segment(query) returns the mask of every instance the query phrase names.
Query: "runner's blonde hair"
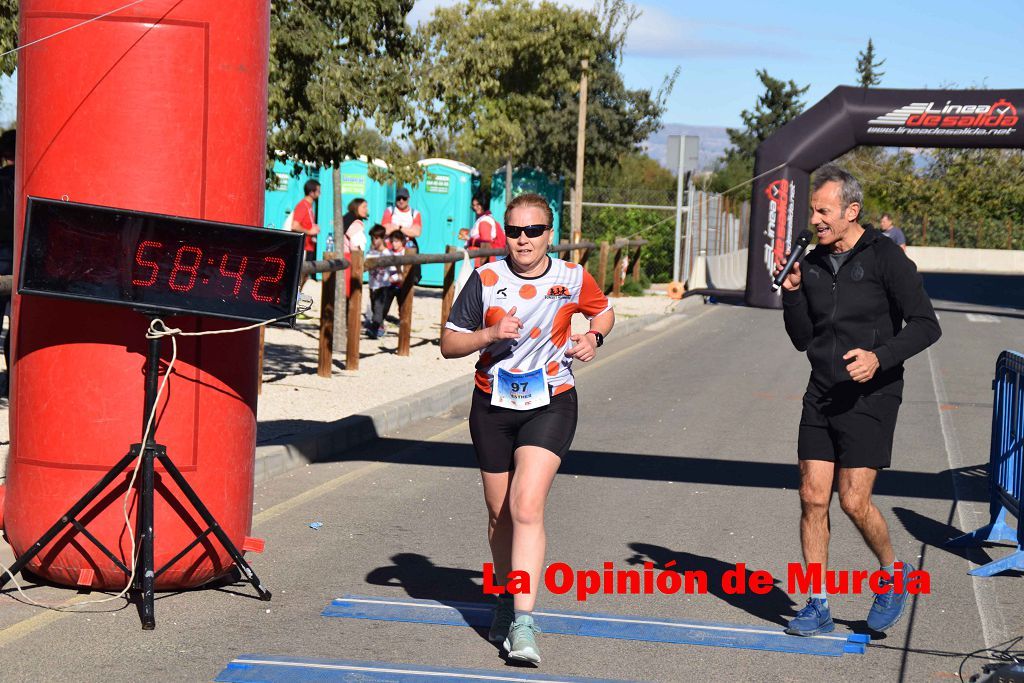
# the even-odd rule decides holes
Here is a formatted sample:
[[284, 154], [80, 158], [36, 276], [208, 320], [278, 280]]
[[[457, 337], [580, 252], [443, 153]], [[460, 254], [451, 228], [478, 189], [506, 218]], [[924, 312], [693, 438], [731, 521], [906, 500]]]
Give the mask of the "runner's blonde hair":
[[541, 209], [545, 215], [546, 226], [553, 227], [553, 212], [546, 198], [536, 193], [524, 193], [513, 198], [507, 207], [504, 216], [504, 222], [508, 226], [511, 213], [515, 208], [525, 207]]

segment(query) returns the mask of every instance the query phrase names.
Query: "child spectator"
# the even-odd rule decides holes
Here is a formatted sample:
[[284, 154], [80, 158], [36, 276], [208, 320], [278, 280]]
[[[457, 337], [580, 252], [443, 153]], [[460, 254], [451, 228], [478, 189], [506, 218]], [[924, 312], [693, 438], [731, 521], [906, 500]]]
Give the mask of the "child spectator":
[[[370, 269], [369, 280], [371, 307], [371, 316], [368, 328], [368, 337], [372, 339], [378, 339], [384, 336], [384, 317], [390, 308], [392, 300], [396, 296], [401, 279], [399, 269], [395, 266], [387, 266]], [[394, 252], [389, 247], [391, 240], [386, 238], [386, 229], [378, 223], [370, 231], [371, 245], [367, 257], [391, 256]]]

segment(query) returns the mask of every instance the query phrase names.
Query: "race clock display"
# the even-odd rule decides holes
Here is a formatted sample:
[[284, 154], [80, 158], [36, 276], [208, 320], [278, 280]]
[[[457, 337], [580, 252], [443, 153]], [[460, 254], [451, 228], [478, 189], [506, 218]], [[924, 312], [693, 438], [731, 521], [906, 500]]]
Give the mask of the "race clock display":
[[303, 234], [90, 205], [28, 197], [18, 293], [78, 299], [128, 306], [144, 311], [205, 315], [261, 322], [294, 313], [302, 260]]

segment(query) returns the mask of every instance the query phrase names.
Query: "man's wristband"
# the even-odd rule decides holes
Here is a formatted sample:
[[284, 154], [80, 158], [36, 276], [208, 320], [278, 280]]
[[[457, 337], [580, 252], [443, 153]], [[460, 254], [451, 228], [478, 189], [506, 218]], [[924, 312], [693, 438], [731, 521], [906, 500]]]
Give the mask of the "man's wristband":
[[604, 335], [596, 330], [588, 330], [585, 334], [593, 334], [596, 340], [596, 344], [598, 348], [602, 346], [604, 342]]

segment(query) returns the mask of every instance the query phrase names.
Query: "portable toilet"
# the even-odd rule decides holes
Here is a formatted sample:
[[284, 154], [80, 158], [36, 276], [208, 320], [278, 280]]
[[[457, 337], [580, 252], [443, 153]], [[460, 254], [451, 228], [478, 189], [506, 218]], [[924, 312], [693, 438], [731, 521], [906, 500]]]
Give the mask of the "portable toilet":
[[357, 158], [344, 160], [340, 167], [342, 214], [347, 213], [349, 202], [357, 198], [364, 198], [368, 203], [367, 235], [370, 228], [381, 221], [384, 211], [394, 200], [395, 188], [393, 183], [381, 183], [369, 177], [369, 168], [371, 164], [383, 170], [388, 170], [387, 164], [378, 158], [370, 161], [363, 155]]
[[[424, 179], [414, 188], [410, 188], [410, 206], [422, 214], [423, 230], [418, 242], [421, 253], [444, 253], [448, 245], [463, 246], [463, 242], [458, 239], [459, 230], [471, 228], [475, 220], [471, 205], [473, 194], [479, 187], [479, 173], [475, 168], [453, 160], [433, 158], [419, 161], [419, 165], [424, 168]], [[443, 284], [444, 264], [425, 264], [421, 269], [423, 285], [439, 286]]]
[[[304, 195], [303, 189], [306, 182], [310, 177], [307, 167], [302, 166], [299, 175], [293, 175], [294, 161], [277, 159], [274, 164], [272, 187], [265, 189], [264, 222], [264, 227], [282, 229], [287, 218]], [[320, 180], [318, 173], [315, 179]]]
[[273, 170], [274, 178], [272, 187], [265, 190], [264, 227], [279, 229], [283, 229], [287, 218], [304, 196], [304, 185], [311, 178], [321, 182], [321, 194], [314, 206], [314, 214], [316, 223], [321, 226], [321, 233], [317, 238], [317, 256], [319, 260], [327, 249], [327, 235], [332, 232], [334, 209], [333, 173], [330, 167], [316, 167], [300, 164], [300, 171], [298, 175], [293, 175], [294, 162], [280, 159], [275, 162]]
[[[531, 167], [519, 167], [513, 170], [512, 196], [528, 193], [536, 193], [546, 198], [553, 213], [553, 243], [558, 244], [560, 237], [560, 226], [564, 195], [564, 178], [560, 177], [553, 179], [541, 170]], [[506, 205], [505, 196], [505, 168], [503, 167], [494, 172], [490, 188], [491, 194], [490, 211], [503, 226]]]

